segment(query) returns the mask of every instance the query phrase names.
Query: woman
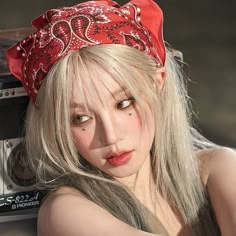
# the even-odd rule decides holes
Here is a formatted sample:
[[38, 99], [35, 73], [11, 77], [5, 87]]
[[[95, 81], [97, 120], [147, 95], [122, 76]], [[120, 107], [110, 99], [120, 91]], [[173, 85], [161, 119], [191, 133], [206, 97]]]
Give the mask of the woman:
[[165, 47], [162, 35], [162, 10], [151, 0], [132, 0], [122, 7], [112, 1], [92, 1], [65, 8], [50, 10], [36, 19], [33, 23], [37, 28], [36, 32], [8, 50], [7, 56], [12, 73], [21, 80], [32, 101], [29, 106], [26, 124], [26, 145], [29, 158], [41, 184], [50, 190], [38, 213], [38, 235], [72, 235], [86, 236], [91, 235], [127, 235], [131, 236], [162, 235], [234, 235], [236, 231], [236, 205], [235, 201], [236, 191], [233, 187], [235, 182], [236, 153], [232, 150], [218, 146], [203, 138], [191, 124], [191, 113], [180, 67], [171, 54]]

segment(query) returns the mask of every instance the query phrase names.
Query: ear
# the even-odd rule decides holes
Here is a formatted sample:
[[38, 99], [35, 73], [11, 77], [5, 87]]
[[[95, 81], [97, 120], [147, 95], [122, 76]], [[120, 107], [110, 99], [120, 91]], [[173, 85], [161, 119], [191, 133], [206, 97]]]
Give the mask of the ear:
[[162, 68], [158, 68], [156, 74], [156, 83], [158, 86], [158, 90], [161, 90], [162, 89], [165, 82], [166, 76], [166, 71], [165, 67], [160, 67]]

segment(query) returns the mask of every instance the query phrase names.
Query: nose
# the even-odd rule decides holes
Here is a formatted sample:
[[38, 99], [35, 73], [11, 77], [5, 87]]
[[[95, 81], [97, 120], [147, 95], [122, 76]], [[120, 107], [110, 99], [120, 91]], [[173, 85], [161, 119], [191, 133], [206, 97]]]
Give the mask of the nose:
[[105, 113], [104, 112], [101, 118], [100, 116], [100, 120], [99, 125], [100, 126], [99, 131], [101, 143], [106, 146], [116, 144], [117, 142], [120, 138], [120, 134], [119, 125], [117, 120], [116, 117], [111, 114]]

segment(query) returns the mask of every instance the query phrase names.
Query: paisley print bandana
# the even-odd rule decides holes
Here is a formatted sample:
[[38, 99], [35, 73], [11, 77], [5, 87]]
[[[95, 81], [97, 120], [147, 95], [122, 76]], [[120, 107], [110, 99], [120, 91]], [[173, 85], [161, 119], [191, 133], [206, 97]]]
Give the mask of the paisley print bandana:
[[158, 66], [162, 66], [165, 61], [165, 49], [162, 30], [163, 20], [163, 15], [161, 10], [157, 4], [152, 0], [132, 0], [120, 7], [116, 2], [110, 1], [100, 1], [89, 1], [70, 7], [49, 10], [34, 20], [31, 24], [38, 29], [22, 41], [8, 49], [7, 54], [8, 63], [12, 74], [21, 81], [26, 91], [34, 102], [43, 79], [55, 63], [69, 53], [85, 47], [106, 44], [123, 44], [137, 49], [154, 58]]

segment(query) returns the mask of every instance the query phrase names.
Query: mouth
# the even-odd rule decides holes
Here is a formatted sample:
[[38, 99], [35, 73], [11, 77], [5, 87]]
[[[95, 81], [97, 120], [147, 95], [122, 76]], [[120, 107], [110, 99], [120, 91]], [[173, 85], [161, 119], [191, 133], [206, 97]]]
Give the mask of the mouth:
[[111, 153], [107, 159], [107, 162], [111, 165], [116, 167], [117, 166], [123, 165], [125, 164], [131, 159], [133, 151], [123, 151], [119, 152], [115, 152]]

